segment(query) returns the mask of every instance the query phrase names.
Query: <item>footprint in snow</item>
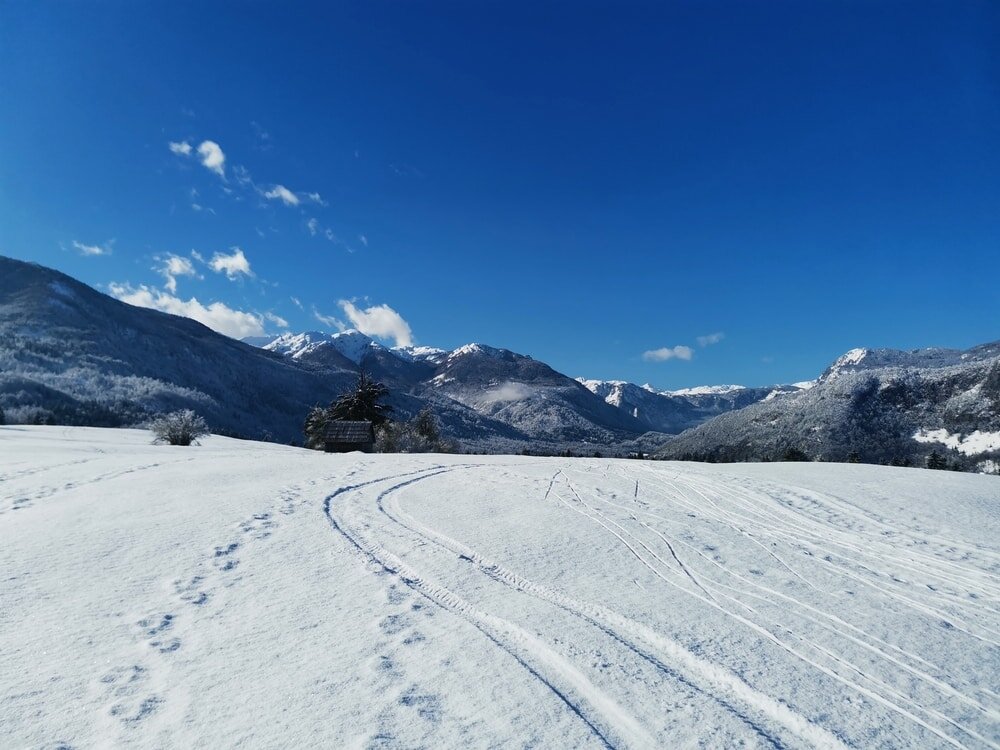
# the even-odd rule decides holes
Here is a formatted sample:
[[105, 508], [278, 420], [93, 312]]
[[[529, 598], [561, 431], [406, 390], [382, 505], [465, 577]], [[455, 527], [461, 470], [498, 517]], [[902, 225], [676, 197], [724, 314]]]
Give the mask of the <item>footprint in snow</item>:
[[205, 579], [201, 576], [195, 576], [186, 582], [179, 580], [174, 580], [174, 591], [181, 600], [196, 606], [204, 605], [208, 601], [209, 595], [199, 587]]
[[134, 725], [142, 721], [152, 715], [164, 703], [163, 699], [155, 695], [151, 695], [143, 699], [137, 705], [125, 703], [119, 703], [112, 706], [110, 710], [111, 715], [117, 718], [127, 725]]
[[414, 631], [403, 640], [403, 644], [407, 646], [412, 646], [425, 641], [426, 639], [424, 635], [418, 631]]
[[172, 627], [174, 623], [174, 614], [168, 613], [161, 616], [153, 615], [138, 621], [138, 626], [146, 631], [146, 635], [152, 638], [157, 636]]
[[379, 622], [379, 627], [382, 633], [386, 635], [395, 635], [401, 632], [410, 626], [410, 622], [404, 615], [398, 614], [388, 615]]
[[255, 514], [251, 519], [240, 523], [241, 530], [255, 539], [264, 539], [270, 536], [276, 524], [272, 519], [270, 513]]
[[407, 599], [408, 595], [405, 591], [400, 590], [396, 585], [391, 585], [387, 591], [386, 595], [388, 604], [395, 605], [400, 604]]
[[417, 692], [416, 686], [413, 686], [404, 693], [399, 699], [399, 703], [404, 706], [415, 709], [419, 717], [433, 723], [440, 723], [442, 711], [440, 696], [433, 694], [424, 694]]

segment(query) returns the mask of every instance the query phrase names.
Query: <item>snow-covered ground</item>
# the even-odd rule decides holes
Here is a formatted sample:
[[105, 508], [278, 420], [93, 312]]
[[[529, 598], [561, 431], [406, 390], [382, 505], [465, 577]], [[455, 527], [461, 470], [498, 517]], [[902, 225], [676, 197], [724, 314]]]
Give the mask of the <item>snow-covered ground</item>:
[[143, 431], [0, 426], [0, 747], [756, 747], [997, 747], [1000, 742], [1000, 482], [996, 477], [858, 465], [804, 464], [714, 465], [520, 457], [331, 455], [214, 437], [191, 449], [152, 445]]

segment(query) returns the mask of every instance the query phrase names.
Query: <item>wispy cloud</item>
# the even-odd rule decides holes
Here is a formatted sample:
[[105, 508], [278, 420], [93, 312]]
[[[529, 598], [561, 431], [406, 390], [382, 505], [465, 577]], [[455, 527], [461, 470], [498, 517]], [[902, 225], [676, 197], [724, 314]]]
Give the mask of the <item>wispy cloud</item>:
[[219, 175], [224, 177], [225, 173], [225, 155], [219, 144], [210, 140], [205, 140], [197, 148], [203, 166]]
[[312, 312], [315, 319], [319, 322], [331, 328], [334, 328], [340, 331], [346, 330], [346, 326], [344, 322], [334, 316], [326, 315], [322, 313], [313, 306]]
[[703, 348], [720, 342], [726, 337], [722, 331], [702, 336], [698, 336], [696, 340], [699, 346]]
[[315, 218], [310, 218], [307, 222], [307, 227], [309, 232], [311, 236], [316, 236], [319, 226], [319, 221]]
[[218, 252], [214, 254], [211, 260], [208, 264], [211, 269], [217, 273], [225, 273], [230, 280], [234, 280], [241, 275], [248, 276], [253, 276], [250, 264], [243, 251], [238, 247], [232, 247], [232, 253], [228, 255]]
[[263, 193], [264, 197], [270, 200], [281, 200], [286, 206], [297, 206], [301, 203], [299, 197], [293, 192], [283, 185], [277, 184], [270, 190]]
[[410, 325], [404, 320], [400, 314], [386, 304], [371, 306], [364, 309], [357, 308], [350, 300], [340, 300], [338, 303], [353, 327], [365, 334], [385, 339], [394, 339], [396, 346], [411, 346], [413, 342], [413, 337]]
[[297, 297], [291, 296], [290, 299], [293, 304], [300, 310], [304, 310], [303, 306], [301, 302]]
[[114, 242], [114, 238], [101, 245], [89, 245], [73, 240], [72, 247], [82, 255], [90, 257], [103, 256], [111, 255]]
[[389, 165], [391, 170], [398, 176], [405, 177], [423, 178], [423, 173], [418, 168], [412, 165], [404, 163], [393, 163]]
[[190, 260], [187, 258], [173, 254], [169, 254], [158, 259], [161, 265], [153, 269], [165, 278], [165, 288], [172, 293], [175, 293], [177, 289], [177, 281], [178, 277], [197, 277], [197, 272]]
[[192, 152], [192, 147], [190, 143], [186, 141], [180, 142], [169, 142], [168, 146], [171, 152], [177, 155], [190, 156]]
[[272, 312], [264, 312], [264, 317], [269, 321], [281, 328], [289, 328], [289, 323], [285, 319]]
[[220, 333], [237, 339], [252, 336], [264, 335], [265, 331], [263, 316], [253, 313], [231, 308], [221, 302], [213, 302], [206, 305], [193, 297], [186, 301], [166, 292], [141, 285], [135, 288], [128, 284], [111, 283], [108, 288], [111, 294], [121, 301], [131, 304], [193, 319]]
[[368, 240], [366, 236], [367, 235], [361, 234], [357, 236], [359, 240], [365, 248], [366, 247], [368, 246]]
[[673, 359], [678, 359], [688, 361], [692, 359], [694, 352], [690, 347], [682, 345], [671, 347], [665, 347], [644, 352], [642, 356], [643, 360], [649, 362], [661, 362]]
[[318, 204], [322, 206], [326, 206], [327, 204], [322, 198], [319, 193], [315, 192], [306, 193], [306, 198], [310, 201], [314, 203]]
[[256, 148], [261, 151], [267, 151], [271, 149], [272, 145], [272, 139], [270, 133], [265, 129], [256, 121], [251, 121], [251, 126], [254, 132], [256, 140]]

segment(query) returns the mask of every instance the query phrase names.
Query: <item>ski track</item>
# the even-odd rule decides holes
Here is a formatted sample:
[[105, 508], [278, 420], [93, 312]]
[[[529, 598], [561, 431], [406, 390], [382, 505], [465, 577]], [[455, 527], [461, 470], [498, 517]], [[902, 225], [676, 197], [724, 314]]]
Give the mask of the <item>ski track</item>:
[[[996, 628], [989, 601], [1000, 588], [1000, 582], [988, 569], [991, 552], [892, 526], [839, 500], [789, 486], [710, 479], [691, 472], [669, 477], [666, 472], [637, 464], [642, 482], [631, 468], [586, 479], [592, 486], [581, 490], [563, 468], [548, 477], [541, 500], [580, 515], [607, 533], [660, 583], [691, 598], [836, 684], [922, 730], [927, 743], [942, 746], [999, 748], [1000, 716], [994, 691], [955, 682], [933, 661], [858, 627], [837, 610], [829, 582], [830, 575], [863, 585], [929, 620], [993, 648]], [[330, 525], [367, 561], [449, 613], [464, 618], [544, 686], [606, 746], [645, 747], [660, 744], [625, 707], [631, 704], [623, 686], [596, 683], [570, 656], [523, 625], [478, 606], [464, 583], [447, 572], [435, 574], [424, 568], [442, 551], [515, 594], [532, 597], [595, 629], [608, 650], [623, 649], [656, 668], [665, 684], [708, 696], [765, 744], [784, 748], [788, 743], [827, 748], [850, 746], [843, 729], [797, 711], [787, 697], [770, 696], [724, 665], [699, 655], [668, 635], [599, 603], [584, 601], [522, 576], [403, 510], [400, 496], [453, 472], [494, 471], [497, 465], [462, 464], [427, 468], [341, 487], [327, 497], [323, 508]], [[698, 520], [763, 550], [791, 578], [782, 592], [718, 561], [678, 534], [681, 518]], [[917, 596], [913, 584], [884, 569], [889, 564], [958, 588], [962, 593], [925, 588]], [[884, 539], [887, 530], [909, 542], [902, 551]], [[377, 533], [391, 529], [385, 543], [410, 546], [395, 553], [380, 542]], [[801, 564], [775, 551], [780, 546], [800, 550]], [[965, 562], [947, 558], [953, 549], [964, 549]], [[643, 498], [651, 490], [656, 504]], [[593, 474], [593, 468], [572, 473]]]
[[[255, 555], [284, 531], [283, 545], [292, 539], [287, 521], [306, 522], [320, 508], [342, 560], [375, 575], [386, 602], [375, 603], [371, 647], [357, 677], [376, 700], [366, 746], [393, 746], [416, 731], [405, 722], [420, 718], [421, 745], [433, 746], [451, 698], [416, 671], [443, 631], [432, 615], [461, 624], [511, 685], [520, 682], [549, 697], [544, 714], [558, 714], [601, 748], [655, 748], [697, 741], [706, 745], [833, 748], [910, 746], [1000, 749], [1000, 696], [988, 676], [1000, 663], [1000, 552], [923, 528], [919, 521], [894, 520], [829, 492], [684, 466], [623, 462], [483, 461], [428, 457], [385, 471], [390, 464], [364, 457], [283, 486], [218, 537], [131, 608], [118, 613], [116, 657], [86, 672], [87, 721], [99, 746], [158, 743], [180, 735], [194, 695], [174, 678], [179, 663], [206, 646], [205, 624], [221, 617], [253, 578]], [[26, 509], [75, 500], [74, 490], [105, 491], [197, 459], [186, 454], [102, 471], [99, 457], [6, 468], [0, 483], [0, 524], [36, 517]], [[504, 540], [473, 524], [452, 531], [447, 503], [477, 514], [474, 503], [494, 488], [520, 513], [533, 506], [596, 544], [612, 590], [587, 586], [586, 560], [565, 540], [540, 567], [510, 555]], [[613, 589], [616, 574], [631, 593], [620, 598]], [[471, 499], [454, 495], [475, 487]]]

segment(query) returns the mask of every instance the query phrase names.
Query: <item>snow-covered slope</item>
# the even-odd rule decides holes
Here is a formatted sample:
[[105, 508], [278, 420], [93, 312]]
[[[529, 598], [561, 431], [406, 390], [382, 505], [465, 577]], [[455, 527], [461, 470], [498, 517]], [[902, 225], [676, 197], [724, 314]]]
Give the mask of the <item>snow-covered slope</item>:
[[911, 351], [854, 349], [839, 357], [810, 388], [768, 399], [720, 417], [684, 433], [664, 447], [664, 457], [724, 460], [758, 460], [779, 457], [791, 447], [824, 460], [841, 461], [853, 454], [865, 462], [922, 463], [932, 450], [948, 451], [951, 465], [972, 470], [1000, 458], [1000, 449], [989, 440], [975, 437], [1000, 432], [1000, 342], [975, 347], [966, 351], [935, 349]]
[[[505, 450], [520, 451], [508, 441], [543, 450], [545, 445], [560, 446], [569, 443], [604, 446], [636, 438], [649, 430], [663, 430], [663, 423], [655, 426], [609, 406], [573, 380], [529, 356], [479, 343], [467, 344], [449, 352], [429, 347], [399, 347], [390, 349], [355, 331], [330, 335], [321, 333], [285, 334], [264, 347], [316, 372], [362, 368], [387, 384], [398, 399], [396, 405], [403, 417], [419, 409], [422, 404], [432, 404], [450, 436], [469, 446], [490, 449], [504, 441]], [[412, 403], [400, 402], [400, 395], [408, 397]]]
[[669, 434], [676, 434], [701, 424], [721, 414], [743, 408], [759, 401], [776, 398], [787, 393], [794, 393], [811, 384], [781, 385], [753, 388], [737, 385], [700, 386], [672, 391], [658, 391], [649, 385], [638, 386], [624, 381], [606, 381], [577, 378], [578, 382], [608, 403], [641, 422], [646, 429]]
[[191, 449], [150, 445], [146, 433], [82, 428], [0, 426], [0, 747], [575, 747], [990, 748], [1000, 735], [997, 677], [1000, 672], [1000, 553], [997, 478], [947, 472], [831, 464], [710, 465], [513, 457], [332, 455], [214, 437]]
[[352, 380], [350, 373], [328, 371], [321, 378], [278, 356], [221, 335], [192, 320], [125, 304], [61, 273], [37, 265], [0, 257], [0, 407], [10, 421], [50, 421], [55, 423], [109, 425], [133, 424], [158, 411], [192, 407], [203, 415], [215, 430], [252, 437], [268, 437], [285, 442], [300, 437], [303, 417], [311, 405], [329, 401]]
[[385, 348], [366, 335], [354, 329], [333, 334], [318, 332], [286, 333], [272, 339], [261, 348], [295, 359], [301, 359], [326, 348], [332, 349], [348, 361], [356, 365], [360, 364], [371, 350]]
[[[284, 442], [300, 440], [302, 422], [312, 405], [328, 403], [349, 388], [363, 367], [388, 385], [397, 418], [407, 419], [429, 404], [435, 409], [448, 436], [469, 448], [518, 452], [525, 448], [560, 453], [570, 442], [601, 446], [639, 438], [646, 428], [609, 407], [573, 381], [538, 363], [553, 376], [545, 389], [535, 389], [520, 403], [497, 406], [496, 387], [515, 379], [521, 387], [533, 387], [516, 375], [528, 357], [482, 346], [463, 347], [446, 360], [446, 352], [425, 347], [387, 348], [355, 330], [332, 335], [312, 332], [254, 339], [261, 349], [221, 335], [190, 319], [124, 304], [58, 272], [37, 265], [0, 257], [0, 407], [9, 421], [118, 426], [139, 423], [155, 412], [187, 407], [202, 413], [213, 429], [235, 435], [269, 438]], [[469, 382], [442, 387], [438, 373], [466, 372]], [[498, 381], [483, 380], [487, 372]]]

